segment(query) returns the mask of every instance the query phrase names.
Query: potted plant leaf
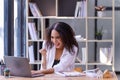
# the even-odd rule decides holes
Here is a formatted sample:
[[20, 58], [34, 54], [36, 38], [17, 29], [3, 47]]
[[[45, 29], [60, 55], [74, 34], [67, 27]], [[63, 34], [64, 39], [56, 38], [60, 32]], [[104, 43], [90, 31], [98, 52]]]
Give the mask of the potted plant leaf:
[[103, 35], [103, 27], [102, 25], [101, 29], [98, 30], [95, 34], [95, 36], [97, 40], [101, 40]]
[[106, 15], [104, 13], [105, 7], [101, 5], [100, 6], [96, 6], [95, 8], [97, 11], [97, 13], [98, 17], [102, 17]]
[[10, 77], [10, 69], [9, 68], [5, 68], [4, 71], [4, 76], [6, 77]]

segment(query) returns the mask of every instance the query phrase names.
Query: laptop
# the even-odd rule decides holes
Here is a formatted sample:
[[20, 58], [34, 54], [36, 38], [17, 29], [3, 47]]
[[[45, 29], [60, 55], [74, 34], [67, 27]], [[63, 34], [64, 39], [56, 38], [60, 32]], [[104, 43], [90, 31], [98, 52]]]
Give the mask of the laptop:
[[26, 77], [37, 77], [45, 75], [43, 74], [36, 74], [32, 75], [31, 72], [30, 63], [29, 65], [29, 60], [26, 58], [20, 57], [8, 56], [4, 56], [4, 60], [6, 65], [6, 67], [10, 69], [10, 75], [13, 76]]

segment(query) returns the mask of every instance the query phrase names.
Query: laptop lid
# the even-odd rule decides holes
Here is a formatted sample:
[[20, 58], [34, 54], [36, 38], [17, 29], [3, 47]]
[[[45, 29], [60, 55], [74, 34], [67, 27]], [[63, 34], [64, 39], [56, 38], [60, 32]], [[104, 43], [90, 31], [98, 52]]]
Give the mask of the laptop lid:
[[10, 75], [13, 76], [27, 77], [32, 77], [31, 72], [30, 65], [29, 64], [29, 60], [26, 58], [20, 57], [8, 56], [4, 56], [4, 60], [6, 65], [6, 67], [10, 69]]

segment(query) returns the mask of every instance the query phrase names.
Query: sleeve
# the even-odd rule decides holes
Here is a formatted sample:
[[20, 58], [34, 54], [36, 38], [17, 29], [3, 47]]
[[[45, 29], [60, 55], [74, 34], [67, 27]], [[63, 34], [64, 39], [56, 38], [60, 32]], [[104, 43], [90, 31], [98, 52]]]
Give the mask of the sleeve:
[[73, 67], [74, 65], [77, 52], [77, 47], [73, 48], [75, 49], [75, 52], [72, 54], [69, 53], [69, 51], [64, 51], [66, 52], [62, 54], [65, 54], [61, 57], [60, 61], [61, 62], [53, 67], [54, 68], [54, 72], [60, 72], [68, 70], [67, 69], [71, 70], [75, 67]]
[[43, 49], [46, 49], [46, 41], [44, 39], [42, 46]]

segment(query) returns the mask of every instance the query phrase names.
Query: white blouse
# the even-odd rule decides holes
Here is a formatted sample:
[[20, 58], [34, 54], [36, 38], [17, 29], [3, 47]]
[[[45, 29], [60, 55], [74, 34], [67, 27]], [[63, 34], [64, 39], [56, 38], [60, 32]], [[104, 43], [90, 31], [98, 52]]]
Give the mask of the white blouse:
[[[60, 62], [57, 64], [53, 66], [54, 70], [54, 72], [58, 72], [61, 71], [59, 72], [64, 71], [72, 71], [74, 69], [75, 61], [76, 56], [78, 48], [74, 46], [73, 49], [74, 47], [74, 53], [72, 52], [71, 54], [65, 47], [62, 54], [60, 58]], [[47, 69], [52, 68], [52, 66], [54, 62], [55, 58], [55, 55], [56, 49], [54, 45], [52, 48], [46, 48], [45, 45], [45, 40], [43, 43], [43, 47], [41, 48], [46, 49], [47, 53], [46, 54], [46, 60], [47, 64], [46, 62], [47, 66], [46, 64], [47, 68]], [[41, 68], [42, 70], [42, 65]]]

